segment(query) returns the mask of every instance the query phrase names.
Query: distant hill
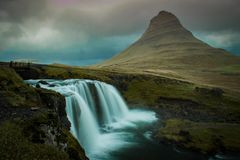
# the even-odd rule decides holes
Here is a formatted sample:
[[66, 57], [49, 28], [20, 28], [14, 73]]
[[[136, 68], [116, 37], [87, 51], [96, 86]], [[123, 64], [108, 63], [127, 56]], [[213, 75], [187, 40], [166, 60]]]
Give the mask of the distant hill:
[[[240, 57], [234, 55], [222, 49], [214, 48], [193, 36], [191, 32], [184, 28], [176, 16], [171, 13], [162, 10], [159, 14], [152, 19], [149, 26], [141, 38], [121, 53], [110, 59], [96, 66], [96, 67], [117, 70], [119, 69], [136, 72], [143, 72], [151, 74], [163, 75], [195, 82], [219, 86], [231, 89], [240, 89], [240, 85], [236, 82], [240, 80]], [[229, 76], [233, 79], [229, 81]]]

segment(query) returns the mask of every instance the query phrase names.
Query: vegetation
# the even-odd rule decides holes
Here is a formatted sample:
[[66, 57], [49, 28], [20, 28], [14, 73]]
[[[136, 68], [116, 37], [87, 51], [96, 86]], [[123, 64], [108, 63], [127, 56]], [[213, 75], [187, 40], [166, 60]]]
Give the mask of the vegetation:
[[218, 123], [211, 123], [213, 122], [205, 123], [198, 123], [187, 120], [175, 119], [170, 119], [165, 122], [164, 128], [160, 129], [157, 136], [162, 139], [166, 139], [186, 148], [200, 151], [204, 153], [214, 153], [218, 151], [240, 151], [240, 124]]
[[87, 159], [84, 151], [76, 140], [67, 129], [62, 127], [62, 125], [59, 121], [58, 116], [51, 111], [44, 111], [36, 113], [32, 118], [14, 120], [2, 122], [0, 125], [0, 157], [4, 159], [26, 160], [34, 159], [44, 160], [48, 159], [55, 160], [83, 160]]
[[205, 112], [209, 114], [207, 115], [216, 114], [222, 116], [228, 119], [232, 118], [238, 121], [240, 121], [239, 117], [240, 113], [240, 100], [236, 97], [240, 97], [238, 93], [227, 91], [223, 93], [224, 91], [218, 88], [213, 88], [205, 86], [201, 86], [176, 80], [166, 79], [155, 77], [147, 77], [149, 78], [135, 79], [126, 84], [128, 89], [124, 93], [124, 95], [129, 102], [135, 104], [144, 104], [148, 106], [154, 106], [160, 108], [173, 108], [174, 110], [185, 109], [180, 106], [186, 104], [185, 107], [190, 108], [199, 112]]
[[1, 67], [0, 70], [0, 104], [3, 106], [22, 107], [33, 107], [38, 105], [40, 101], [40, 100], [34, 88], [30, 87], [26, 84], [23, 81], [16, 73], [14, 70], [6, 67]]
[[13, 69], [6, 67], [1, 67], [0, 70], [0, 149], [0, 159], [14, 159], [18, 160], [43, 159], [59, 160], [63, 159], [66, 160], [70, 159], [72, 160], [87, 159], [83, 150], [74, 137], [70, 135], [69, 128], [70, 126], [65, 111], [65, 99], [60, 94], [49, 90], [38, 88], [34, 88], [26, 84]]
[[100, 80], [105, 81], [109, 80], [105, 75], [105, 74], [103, 71], [99, 70], [94, 70], [78, 68], [68, 67], [49, 66], [43, 66], [45, 67], [41, 67], [41, 75], [42, 73], [44, 78], [48, 77], [51, 78], [62, 79], [75, 78], [87, 79]]
[[73, 136], [69, 131], [65, 131], [64, 133], [66, 137], [68, 148], [67, 147], [67, 152], [70, 158], [71, 159], [76, 160], [80, 159], [79, 158], [83, 160], [86, 159], [85, 153], [83, 149], [80, 145], [79, 143]]
[[[166, 123], [165, 127], [159, 130], [158, 138], [168, 140], [172, 142], [181, 144], [184, 147], [199, 150], [206, 153], [225, 148], [227, 150], [239, 150], [239, 146], [233, 146], [237, 143], [231, 144], [232, 140], [228, 137], [236, 138], [237, 128], [240, 121], [240, 107], [239, 92], [232, 90], [204, 85], [200, 85], [193, 83], [180, 80], [177, 78], [170, 78], [163, 76], [138, 72], [134, 73], [132, 71], [108, 70], [84, 68], [60, 66], [50, 66], [40, 65], [38, 66], [32, 66], [37, 73], [37, 78], [51, 78], [58, 79], [77, 78], [98, 80], [113, 84], [120, 90], [127, 101], [134, 106], [135, 105], [142, 105], [152, 107], [158, 112], [160, 113], [162, 118]], [[78, 144], [74, 138], [67, 132], [63, 131], [69, 142], [70, 147], [67, 152], [73, 155], [83, 155], [82, 152], [75, 152], [73, 148], [79, 148]], [[42, 101], [49, 101], [48, 96], [43, 96], [50, 93], [47, 91], [41, 89], [32, 91], [38, 93]], [[221, 145], [216, 143], [212, 137], [220, 137], [224, 137], [221, 143]], [[191, 139], [187, 144], [186, 137], [190, 134]], [[211, 128], [213, 124], [217, 124], [215, 128]], [[173, 132], [172, 128], [177, 128]], [[216, 131], [219, 135], [214, 135]], [[185, 136], [185, 131], [188, 132]]]
[[215, 69], [216, 72], [220, 72], [221, 74], [230, 75], [239, 75], [240, 73], [240, 65], [231, 65], [227, 66]]
[[1, 150], [0, 151], [0, 155], [1, 159], [8, 160], [13, 160], [11, 159], [20, 160], [32, 160], [34, 156], [34, 159], [43, 160], [49, 159], [54, 160], [65, 160], [69, 159], [67, 154], [65, 152], [57, 150], [54, 146], [50, 146], [45, 144], [37, 144], [30, 141], [25, 137], [23, 133], [23, 129], [18, 125], [12, 122], [4, 122], [6, 123], [0, 125], [0, 146]]

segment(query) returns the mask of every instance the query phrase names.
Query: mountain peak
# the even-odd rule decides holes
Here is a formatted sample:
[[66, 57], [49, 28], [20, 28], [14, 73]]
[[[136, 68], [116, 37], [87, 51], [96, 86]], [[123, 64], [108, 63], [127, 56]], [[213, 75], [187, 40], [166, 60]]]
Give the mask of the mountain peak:
[[173, 14], [170, 12], [166, 11], [162, 10], [164, 11], [160, 11], [158, 15], [156, 17], [160, 18], [159, 17], [173, 18], [177, 19], [177, 17]]
[[165, 27], [169, 27], [174, 26], [181, 27], [182, 29], [182, 26], [180, 22], [177, 17], [173, 14], [169, 12], [165, 11], [160, 11], [159, 14], [152, 19], [151, 18], [150, 24], [148, 29], [159, 29], [155, 27], [161, 27], [161, 28]]
[[192, 35], [188, 30], [184, 28], [177, 17], [173, 14], [169, 12], [165, 11], [160, 11], [158, 15], [151, 19], [149, 26], [143, 35], [141, 39], [143, 41], [148, 40], [154, 38], [160, 39], [165, 38], [165, 41], [167, 38], [165, 37], [174, 36], [175, 39], [184, 38], [184, 40], [187, 36], [187, 39], [190, 38], [192, 39]]
[[[117, 55], [110, 60], [99, 66], [104, 67], [109, 67], [118, 68], [120, 67], [130, 69], [139, 69], [141, 72], [146, 69], [148, 73], [156, 73], [162, 70], [162, 74], [166, 73], [170, 75], [179, 69], [187, 69], [198, 68], [205, 69], [211, 67], [219, 67], [223, 64], [234, 64], [239, 63], [240, 60], [223, 50], [216, 49], [212, 47], [198, 39], [180, 23], [179, 19], [173, 14], [169, 12], [165, 11], [161, 11], [152, 19], [147, 29], [144, 33], [141, 38], [121, 53]], [[177, 77], [182, 74], [176, 74]], [[190, 75], [194, 78], [196, 76]], [[202, 69], [200, 73], [202, 75]]]

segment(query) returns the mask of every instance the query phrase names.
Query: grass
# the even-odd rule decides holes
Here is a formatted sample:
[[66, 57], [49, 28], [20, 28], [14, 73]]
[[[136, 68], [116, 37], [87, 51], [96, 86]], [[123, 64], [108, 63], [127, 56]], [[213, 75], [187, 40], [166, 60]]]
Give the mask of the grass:
[[66, 128], [62, 128], [57, 116], [50, 111], [44, 111], [46, 112], [41, 112], [35, 115], [34, 117], [23, 120], [9, 121], [2, 122], [0, 125], [0, 159], [9, 160], [30, 160], [34, 159], [43, 160], [49, 159], [50, 160], [85, 160], [86, 158], [84, 151], [77, 141]]
[[44, 144], [37, 144], [33, 143], [26, 138], [23, 134], [23, 129], [14, 123], [10, 122], [6, 122], [0, 125], [0, 155], [0, 159], [9, 160], [13, 160], [11, 159], [18, 160], [30, 160], [34, 159], [43, 160], [49, 159], [54, 160], [65, 160], [69, 159], [67, 154], [65, 152], [57, 150], [57, 149], [52, 146], [51, 146]]
[[128, 90], [123, 94], [131, 101], [129, 102], [138, 103], [141, 101], [145, 101], [145, 105], [149, 105], [152, 106], [156, 104], [159, 97], [175, 98], [188, 99], [189, 99], [191, 93], [193, 89], [193, 85], [185, 83], [177, 82], [173, 83], [170, 79], [169, 81], [166, 79], [161, 81], [161, 79], [153, 79], [149, 78], [149, 79], [138, 80], [134, 80], [129, 83], [128, 86]]
[[[13, 159], [18, 160], [38, 159], [65, 160], [71, 159], [72, 160], [86, 159], [84, 151], [78, 143], [76, 139], [71, 135], [67, 128], [63, 128], [65, 124], [61, 124], [61, 121], [66, 115], [62, 113], [66, 109], [60, 108], [65, 106], [64, 97], [55, 92], [43, 89], [34, 88], [24, 83], [22, 79], [13, 69], [6, 67], [0, 67], [0, 107], [9, 107], [13, 112], [17, 112], [19, 110], [13, 110], [18, 108], [43, 107], [38, 110], [30, 113], [30, 109], [25, 111], [29, 111], [29, 117], [25, 117], [24, 113], [19, 118], [5, 117], [9, 121], [0, 122], [0, 159], [9, 160]], [[68, 123], [64, 121], [63, 123]]]
[[231, 65], [227, 66], [215, 69], [215, 71], [222, 73], [220, 74], [231, 75], [239, 75], [240, 73], [240, 65]]
[[176, 142], [186, 148], [200, 151], [204, 153], [212, 153], [218, 151], [240, 151], [240, 124], [218, 123], [198, 123], [187, 120], [175, 119], [170, 119], [165, 122], [165, 126], [159, 130], [158, 134], [158, 138], [161, 138]]
[[[155, 77], [139, 78], [139, 75], [138, 79], [134, 79], [126, 84], [128, 89], [123, 93], [125, 97], [130, 103], [137, 104], [143, 104], [149, 106], [156, 106], [161, 104], [161, 99], [168, 99], [169, 101], [174, 100], [178, 100], [179, 102], [184, 101], [188, 101], [193, 102], [199, 105], [198, 109], [210, 112], [226, 115], [226, 117], [229, 115], [238, 119], [240, 114], [240, 101], [238, 97], [235, 97], [230, 94], [224, 93], [220, 96], [213, 93], [212, 92], [213, 89], [211, 87], [201, 86], [195, 84], [174, 80]], [[204, 93], [197, 91], [196, 87], [206, 90]], [[169, 104], [167, 107], [171, 107]], [[159, 105], [163, 108], [164, 106]]]
[[30, 87], [26, 84], [23, 81], [16, 73], [14, 70], [6, 67], [1, 67], [0, 70], [0, 101], [1, 105], [15, 107], [30, 107], [35, 106], [40, 103], [39, 102], [40, 100], [34, 88]]
[[[150, 74], [140, 73], [125, 72], [121, 70], [116, 71], [112, 70], [93, 69], [87, 68], [70, 67], [62, 66], [48, 66], [44, 65], [37, 68], [39, 71], [40, 78], [67, 79], [70, 78], [87, 79], [98, 80], [106, 82], [112, 84], [118, 88], [123, 95], [126, 100], [131, 104], [138, 104], [147, 106], [162, 107], [171, 107], [174, 109], [178, 109], [180, 108], [172, 105], [162, 105], [162, 99], [168, 99], [168, 102], [172, 100], [182, 102], [193, 102], [201, 106], [197, 108], [200, 112], [204, 112], [212, 114], [222, 115], [225, 117], [230, 117], [233, 119], [239, 119], [240, 111], [240, 99], [239, 101], [240, 93], [233, 91], [224, 89], [225, 93], [221, 96], [214, 95], [211, 91], [213, 87], [205, 86], [179, 80]], [[203, 88], [207, 93], [197, 92], [196, 87]]]
[[96, 70], [85, 69], [79, 68], [67, 67], [49, 66], [44, 66], [46, 67], [42, 67], [43, 75], [44, 75], [43, 78], [50, 77], [48, 78], [63, 79], [69, 79], [70, 77], [72, 78], [85, 79], [89, 79], [105, 81], [109, 81], [109, 78], [105, 76], [105, 75], [104, 71]]
[[[184, 111], [190, 108], [195, 111], [194, 113], [204, 112], [208, 115], [216, 115], [224, 118], [221, 121], [225, 121], [229, 123], [217, 123], [220, 119], [211, 119], [206, 122], [195, 122], [187, 120], [188, 117], [184, 120], [177, 119], [173, 120], [171, 119], [166, 121], [166, 126], [159, 131], [161, 137], [173, 141], [182, 143], [185, 148], [189, 148], [199, 150], [203, 152], [211, 152], [211, 151], [225, 148], [227, 150], [239, 150], [238, 142], [234, 143], [234, 139], [238, 138], [236, 134], [238, 131], [239, 126], [236, 124], [231, 124], [232, 122], [239, 123], [240, 119], [240, 104], [239, 93], [232, 90], [223, 89], [224, 93], [219, 95], [214, 93], [214, 88], [209, 86], [196, 84], [179, 80], [175, 78], [169, 78], [157, 75], [148, 74], [137, 72], [139, 73], [126, 72], [122, 71], [81, 68], [50, 66], [41, 66], [38, 68], [39, 72], [40, 78], [45, 78], [66, 79], [70, 78], [87, 79], [100, 80], [112, 84], [118, 88], [126, 100], [131, 104], [138, 104], [152, 107], [172, 109], [174, 111]], [[65, 135], [70, 143], [68, 153], [75, 156], [82, 155], [82, 152], [76, 152], [79, 147], [75, 139], [66, 133]], [[183, 107], [179, 104], [188, 102], [191, 102], [190, 105]], [[192, 103], [196, 104], [197, 106], [191, 106]], [[220, 142], [219, 137], [224, 137]], [[200, 92], [195, 88], [201, 88]], [[225, 146], [222, 148], [218, 146], [220, 146]], [[166, 103], [163, 103], [165, 99]]]

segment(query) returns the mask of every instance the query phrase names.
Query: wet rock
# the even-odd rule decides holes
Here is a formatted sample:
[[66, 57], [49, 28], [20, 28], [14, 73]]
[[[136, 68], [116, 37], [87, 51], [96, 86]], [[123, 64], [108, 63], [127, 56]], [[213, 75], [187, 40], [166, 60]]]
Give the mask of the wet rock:
[[204, 95], [208, 95], [220, 97], [223, 95], [224, 91], [220, 88], [209, 88], [211, 89], [207, 88], [196, 87], [195, 90], [197, 92]]
[[47, 85], [50, 87], [55, 87], [57, 85], [51, 84]]
[[32, 111], [36, 111], [40, 109], [39, 107], [31, 107], [31, 108]]
[[43, 80], [39, 80], [41, 81], [39, 81], [37, 82], [44, 85], [48, 85], [49, 83]]
[[40, 84], [36, 84], [36, 88], [41, 88]]

